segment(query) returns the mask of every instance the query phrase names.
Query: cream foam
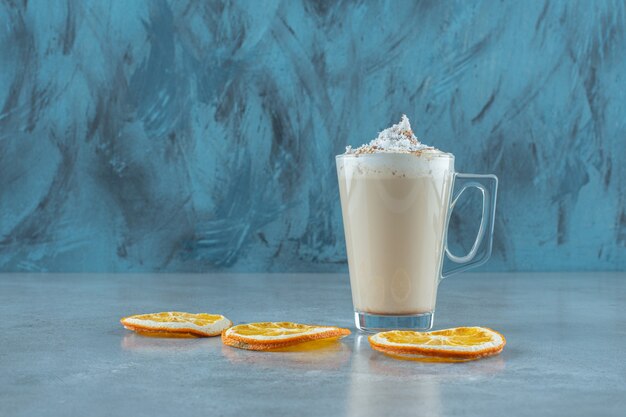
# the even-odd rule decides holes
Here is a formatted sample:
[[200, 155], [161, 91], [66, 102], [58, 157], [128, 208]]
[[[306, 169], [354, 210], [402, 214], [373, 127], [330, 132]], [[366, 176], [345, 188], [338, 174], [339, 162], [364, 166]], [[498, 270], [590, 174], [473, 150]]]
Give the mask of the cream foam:
[[361, 154], [382, 153], [404, 153], [417, 154], [440, 153], [440, 151], [431, 146], [421, 143], [412, 130], [410, 122], [407, 116], [403, 115], [400, 122], [380, 132], [377, 137], [368, 143], [361, 146], [355, 149], [349, 146], [346, 149], [346, 154], [352, 154], [357, 155]]

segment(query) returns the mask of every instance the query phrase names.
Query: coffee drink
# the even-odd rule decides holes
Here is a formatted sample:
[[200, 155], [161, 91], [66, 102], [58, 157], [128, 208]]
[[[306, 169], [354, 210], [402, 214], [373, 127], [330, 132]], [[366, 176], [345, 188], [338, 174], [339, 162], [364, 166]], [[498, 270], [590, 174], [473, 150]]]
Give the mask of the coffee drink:
[[338, 174], [353, 300], [355, 310], [372, 314], [387, 315], [402, 315], [428, 313], [434, 310], [438, 282], [440, 278], [449, 201], [454, 169], [454, 159], [451, 155], [440, 152], [426, 152], [421, 154], [377, 153], [348, 156], [338, 161]]
[[[372, 332], [391, 329], [428, 330], [433, 324], [438, 284], [442, 278], [480, 265], [488, 259], [491, 253], [498, 178], [492, 175], [459, 174], [454, 171], [454, 156], [421, 143], [413, 133], [408, 118], [404, 115], [399, 123], [383, 131], [372, 141], [355, 149], [347, 146], [345, 154], [336, 157], [339, 186], [356, 325], [360, 330]], [[470, 187], [479, 190], [482, 196], [482, 218], [475, 241], [470, 251], [463, 256], [456, 256], [449, 251], [446, 244], [448, 219], [459, 197]], [[450, 261], [444, 265], [444, 257]]]

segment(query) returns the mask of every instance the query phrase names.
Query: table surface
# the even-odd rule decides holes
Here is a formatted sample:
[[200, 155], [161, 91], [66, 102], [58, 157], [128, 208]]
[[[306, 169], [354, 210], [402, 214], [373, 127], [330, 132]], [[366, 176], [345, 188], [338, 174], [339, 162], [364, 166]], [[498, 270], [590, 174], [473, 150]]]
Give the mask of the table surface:
[[[82, 274], [0, 275], [0, 416], [208, 416], [387, 416], [556, 416], [626, 416], [626, 273], [585, 273], [519, 274], [465, 274], [444, 280], [440, 286], [435, 328], [482, 324], [504, 333], [508, 343], [502, 355], [470, 363], [434, 364], [394, 360], [370, 349], [366, 337], [354, 330], [348, 274], [255, 274], [241, 275], [143, 274]], [[222, 345], [220, 338], [190, 339], [163, 339], [140, 337], [118, 324], [121, 316], [168, 310], [223, 313], [236, 323], [255, 321], [294, 321], [351, 327], [353, 334], [334, 346], [311, 352], [264, 353], [240, 350]]]

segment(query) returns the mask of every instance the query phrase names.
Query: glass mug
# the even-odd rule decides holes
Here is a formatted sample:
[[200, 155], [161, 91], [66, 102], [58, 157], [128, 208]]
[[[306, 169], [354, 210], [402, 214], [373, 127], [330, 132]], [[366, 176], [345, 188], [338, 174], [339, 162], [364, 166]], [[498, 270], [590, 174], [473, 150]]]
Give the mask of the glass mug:
[[[454, 155], [441, 152], [424, 152], [420, 155], [396, 153], [348, 154], [336, 156], [337, 169], [356, 326], [360, 331], [371, 332], [393, 329], [427, 330], [432, 329], [438, 284], [445, 277], [480, 265], [487, 261], [491, 253], [498, 178], [493, 175], [462, 174], [454, 172]], [[450, 216], [461, 195], [469, 188], [477, 188], [482, 195], [482, 216], [476, 239], [468, 254], [456, 257], [447, 247], [447, 232]], [[450, 267], [443, 268], [444, 254], [450, 261]]]

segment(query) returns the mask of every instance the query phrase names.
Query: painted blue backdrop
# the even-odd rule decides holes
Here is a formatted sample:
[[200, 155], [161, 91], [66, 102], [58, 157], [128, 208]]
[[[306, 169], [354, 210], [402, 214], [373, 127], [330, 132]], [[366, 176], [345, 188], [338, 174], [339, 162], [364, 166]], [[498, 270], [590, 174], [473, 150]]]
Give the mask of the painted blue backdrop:
[[[245, 271], [346, 270], [346, 259], [333, 157], [348, 144], [359, 145], [407, 112], [420, 139], [456, 154], [458, 171], [498, 174], [500, 185], [494, 255], [485, 270], [618, 270], [626, 268], [626, 9], [625, 1], [250, 1], [230, 2], [210, 1], [2, 0], [0, 10], [0, 271], [203, 271], [221, 269]], [[475, 225], [455, 219], [450, 238], [457, 248], [468, 247]], [[469, 202], [457, 212], [475, 219]]]

